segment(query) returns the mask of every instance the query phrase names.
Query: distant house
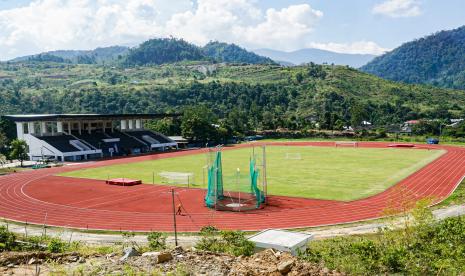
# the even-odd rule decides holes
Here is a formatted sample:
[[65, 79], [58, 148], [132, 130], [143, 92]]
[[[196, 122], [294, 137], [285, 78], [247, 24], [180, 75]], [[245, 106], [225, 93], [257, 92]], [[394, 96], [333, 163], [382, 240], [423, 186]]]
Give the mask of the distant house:
[[420, 123], [420, 120], [410, 120], [405, 122], [404, 121], [404, 125], [411, 126], [416, 125]]
[[464, 119], [453, 119], [449, 120], [451, 121], [451, 123], [450, 125], [447, 126], [452, 127], [457, 127], [460, 123], [464, 121]]
[[403, 123], [400, 129], [400, 133], [405, 133], [410, 134], [412, 133], [412, 129], [414, 125], [416, 125], [420, 123], [420, 120], [410, 120]]
[[373, 124], [371, 122], [363, 120], [360, 124], [360, 126], [359, 127], [355, 127], [355, 129], [363, 129], [368, 130], [373, 128]]

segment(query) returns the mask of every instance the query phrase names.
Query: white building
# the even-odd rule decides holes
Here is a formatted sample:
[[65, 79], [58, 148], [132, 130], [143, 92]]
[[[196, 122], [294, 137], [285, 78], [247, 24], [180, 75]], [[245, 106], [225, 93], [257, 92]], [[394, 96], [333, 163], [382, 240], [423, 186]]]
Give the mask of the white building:
[[4, 117], [16, 123], [18, 139], [25, 140], [29, 148], [29, 155], [32, 160], [47, 158], [53, 158], [60, 161], [78, 160], [108, 156], [136, 154], [158, 150], [164, 150], [168, 148], [177, 148], [177, 143], [163, 134], [144, 129], [144, 124], [146, 120], [166, 117], [170, 115], [150, 114], [120, 114], [112, 115], [90, 114], [49, 114], [45, 115], [8, 115]]

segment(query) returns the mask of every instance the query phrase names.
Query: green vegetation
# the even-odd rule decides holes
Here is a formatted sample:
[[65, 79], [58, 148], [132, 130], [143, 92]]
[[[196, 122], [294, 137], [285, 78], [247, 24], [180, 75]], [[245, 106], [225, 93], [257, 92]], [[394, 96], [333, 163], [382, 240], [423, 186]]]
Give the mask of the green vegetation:
[[433, 222], [431, 211], [426, 207], [428, 202], [419, 202], [416, 207], [411, 213], [414, 219], [414, 223], [406, 222], [404, 229], [397, 230], [381, 229], [377, 235], [343, 237], [311, 242], [308, 249], [300, 254], [302, 258], [312, 262], [323, 263], [329, 268], [334, 268], [347, 273], [357, 275], [371, 275], [388, 274], [411, 275], [457, 275], [465, 271], [465, 217], [459, 217], [449, 218], [439, 222]]
[[152, 232], [147, 235], [148, 246], [150, 250], [161, 250], [166, 249], [166, 236], [164, 233], [158, 232]]
[[10, 159], [13, 160], [19, 160], [20, 162], [21, 167], [23, 167], [23, 161], [28, 159], [28, 148], [27, 143], [23, 140], [16, 139], [11, 142], [11, 144]]
[[162, 39], [152, 39], [145, 42], [135, 48], [130, 50], [123, 63], [125, 66], [142, 65], [156, 65], [184, 61], [209, 61], [235, 63], [262, 64], [275, 64], [271, 59], [259, 56], [240, 47], [234, 44], [230, 44], [217, 42], [210, 42], [202, 48], [187, 42], [181, 39], [168, 38]]
[[67, 251], [76, 251], [81, 245], [77, 242], [66, 242], [58, 237], [40, 236], [33, 236], [27, 237], [19, 236], [9, 231], [7, 227], [3, 226], [0, 226], [0, 252], [5, 251], [17, 251], [40, 250], [45, 250], [51, 253], [63, 253]]
[[4, 226], [0, 226], [0, 252], [12, 250], [15, 245], [16, 245], [16, 240], [15, 242], [16, 237], [13, 233], [9, 232], [7, 228]]
[[207, 226], [202, 228], [200, 232], [201, 238], [195, 245], [196, 249], [208, 251], [213, 252], [219, 252], [228, 253], [237, 256], [249, 256], [253, 254], [255, 245], [251, 242], [247, 240], [243, 232], [237, 231], [220, 231], [212, 226]]
[[86, 64], [97, 64], [114, 63], [121, 60], [125, 56], [129, 50], [129, 48], [121, 46], [111, 46], [107, 47], [97, 48], [93, 50], [63, 50], [51, 51], [35, 55], [19, 57], [12, 60], [14, 62], [56, 62], [63, 63]]
[[[267, 162], [268, 190], [270, 194], [324, 199], [343, 200], [351, 200], [366, 197], [383, 191], [428, 163], [443, 153], [442, 151], [414, 150], [409, 150], [407, 155], [403, 149], [366, 149], [323, 147], [299, 147], [269, 146], [267, 150]], [[163, 171], [180, 172], [194, 172], [194, 179], [189, 181], [192, 186], [205, 188], [203, 167], [206, 163], [206, 154], [201, 154], [109, 166], [75, 171], [62, 174], [66, 176], [98, 179], [119, 178], [117, 177], [140, 179], [145, 183], [163, 183], [163, 179], [157, 174]], [[248, 161], [252, 152], [251, 148], [224, 150], [223, 157], [223, 168], [225, 189], [236, 190], [244, 183], [248, 183]], [[286, 159], [287, 153], [300, 153], [301, 160]], [[238, 167], [240, 171], [239, 180], [236, 173]]]
[[217, 61], [223, 62], [234, 63], [262, 64], [274, 64], [275, 62], [269, 58], [257, 55], [257, 54], [248, 51], [234, 44], [229, 44], [216, 41], [212, 41], [205, 45], [202, 49], [205, 55]]
[[361, 68], [364, 71], [390, 80], [399, 81], [410, 83], [423, 83], [443, 87], [459, 89], [465, 89], [465, 48], [463, 47], [465, 40], [465, 26], [452, 30], [439, 32], [427, 37], [419, 39], [406, 43], [390, 52], [376, 58], [371, 62]]
[[465, 180], [461, 182], [453, 193], [446, 199], [439, 204], [438, 207], [442, 207], [451, 205], [460, 204], [464, 204], [465, 202]]
[[206, 62], [180, 62], [182, 63], [128, 68], [96, 65], [51, 63], [0, 63], [0, 76], [9, 76], [0, 80], [0, 114], [31, 113], [178, 113], [189, 107], [203, 105], [216, 115], [216, 125], [234, 125], [230, 133], [246, 135], [253, 130], [273, 130], [281, 128], [298, 131], [312, 129], [342, 130], [344, 126], [356, 124], [365, 119], [381, 128], [410, 119], [424, 118], [428, 119], [463, 117], [465, 110], [465, 95], [462, 91], [446, 90], [433, 87], [408, 85], [391, 82], [342, 66], [330, 66], [310, 65], [288, 68], [271, 65], [242, 65], [214, 64]]
[[200, 48], [181, 39], [169, 38], [162, 39], [153, 39], [146, 41], [137, 47], [130, 50], [124, 61], [125, 65], [147, 65], [149, 64], [156, 65], [160, 64], [194, 60], [194, 61], [203, 60], [205, 57]]

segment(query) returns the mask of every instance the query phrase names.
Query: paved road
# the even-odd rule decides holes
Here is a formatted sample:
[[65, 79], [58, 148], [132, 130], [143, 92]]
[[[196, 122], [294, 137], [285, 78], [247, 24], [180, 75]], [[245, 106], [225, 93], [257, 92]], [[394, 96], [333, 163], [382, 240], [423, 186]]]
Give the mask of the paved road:
[[[316, 239], [358, 234], [363, 234], [376, 233], [379, 228], [390, 226], [398, 227], [402, 227], [403, 223], [403, 218], [397, 218], [390, 224], [377, 222], [369, 223], [366, 222], [358, 225], [351, 224], [346, 226], [342, 225], [319, 229], [309, 230], [305, 231], [314, 234]], [[54, 228], [45, 230], [47, 235], [61, 238], [65, 240], [79, 241], [90, 244], [108, 245], [123, 242], [125, 238], [120, 234], [103, 234], [87, 233], [71, 229], [58, 229]], [[8, 225], [9, 230], [19, 234], [24, 234], [38, 236], [44, 234], [44, 228], [36, 226], [15, 224], [9, 223], [2, 221], [0, 225]], [[433, 215], [438, 221], [446, 218], [465, 215], [465, 205], [455, 205], [433, 211]], [[186, 247], [193, 246], [200, 237], [196, 235], [179, 235], [178, 240], [179, 244]], [[146, 242], [146, 235], [137, 235], [130, 240], [142, 244]], [[174, 236], [170, 235], [167, 240], [168, 243], [174, 244]]]

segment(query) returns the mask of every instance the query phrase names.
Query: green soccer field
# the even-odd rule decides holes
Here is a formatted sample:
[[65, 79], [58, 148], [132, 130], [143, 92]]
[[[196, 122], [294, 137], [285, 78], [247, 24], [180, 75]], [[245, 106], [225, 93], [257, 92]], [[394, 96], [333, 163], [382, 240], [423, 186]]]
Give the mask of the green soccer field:
[[[346, 201], [362, 198], [379, 193], [390, 187], [441, 155], [444, 151], [434, 150], [378, 148], [345, 148], [323, 147], [268, 146], [266, 150], [268, 189], [268, 194]], [[193, 155], [117, 165], [81, 170], [61, 174], [65, 176], [96, 179], [121, 178], [141, 179], [145, 183], [165, 184], [164, 179], [159, 176], [159, 172], [186, 172], [193, 173], [194, 177], [190, 181], [192, 187], [205, 188], [204, 170], [207, 160], [207, 154]], [[223, 169], [225, 189], [236, 190], [238, 182], [247, 184], [249, 160], [252, 153], [251, 147], [223, 151]]]

